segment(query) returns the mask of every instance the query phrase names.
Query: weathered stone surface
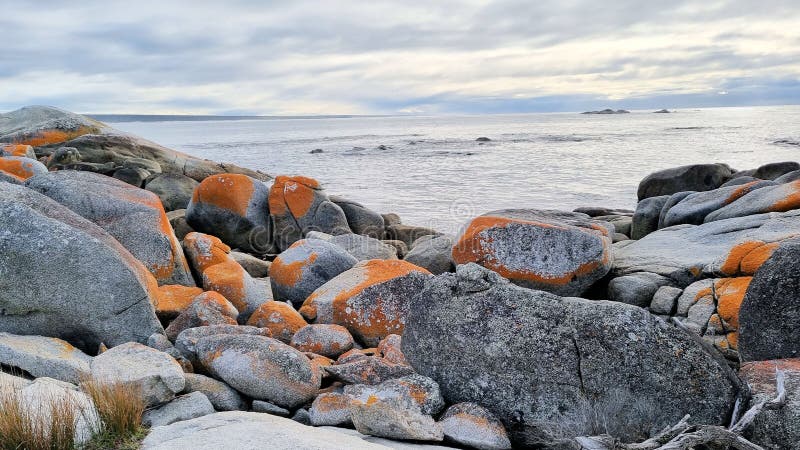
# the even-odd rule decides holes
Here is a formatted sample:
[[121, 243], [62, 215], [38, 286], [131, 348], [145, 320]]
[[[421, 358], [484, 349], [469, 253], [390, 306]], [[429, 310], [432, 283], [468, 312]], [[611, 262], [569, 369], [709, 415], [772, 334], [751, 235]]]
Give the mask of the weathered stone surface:
[[64, 414], [66, 411], [55, 411], [56, 408], [68, 407], [72, 409], [71, 413], [75, 418], [75, 429], [74, 436], [76, 443], [80, 446], [88, 441], [99, 423], [99, 419], [96, 411], [89, 396], [78, 390], [76, 385], [45, 377], [40, 377], [16, 391], [13, 395], [17, 395], [20, 403], [27, 408], [26, 412], [30, 415], [33, 423], [50, 423], [54, 414]]
[[142, 423], [148, 427], [156, 427], [168, 425], [176, 422], [183, 421], [215, 413], [214, 407], [207, 397], [202, 392], [193, 392], [180, 396], [157, 408], [146, 410], [142, 417]]
[[309, 411], [310, 420], [312, 425], [317, 426], [347, 426], [352, 424], [350, 409], [352, 399], [343, 393], [335, 392], [321, 394], [315, 398]]
[[20, 369], [35, 377], [47, 377], [75, 384], [90, 373], [90, 363], [92, 358], [63, 340], [40, 336], [23, 336], [0, 332], [0, 365]]
[[245, 412], [223, 412], [152, 429], [141, 445], [144, 450], [192, 450], [200, 448], [227, 448], [239, 450], [261, 450], [267, 442], [272, 450], [339, 450], [343, 449], [358, 450], [386, 450], [387, 447], [366, 442], [358, 437], [334, 431], [306, 426], [291, 420], [268, 414]]
[[152, 406], [172, 400], [185, 386], [185, 380], [184, 373], [180, 365], [170, 356], [165, 353], [137, 343], [127, 343], [112, 348], [95, 357], [91, 363], [91, 374], [94, 379], [100, 382], [120, 382], [137, 386], [141, 389], [141, 393], [146, 403]]
[[22, 180], [26, 180], [36, 175], [48, 173], [47, 167], [35, 159], [19, 156], [4, 156], [0, 158], [0, 172], [7, 174]]
[[356, 429], [363, 434], [394, 439], [429, 441], [442, 441], [444, 436], [441, 426], [429, 415], [422, 413], [416, 402], [409, 397], [396, 395], [392, 392], [385, 393], [375, 389], [366, 397], [352, 397], [350, 411], [352, 421]]
[[705, 218], [705, 222], [709, 222], [770, 212], [783, 212], [800, 208], [800, 180], [779, 185], [769, 185], [753, 190], [724, 206], [708, 214]]
[[357, 262], [356, 258], [340, 247], [324, 240], [316, 239], [301, 239], [294, 243], [274, 259], [270, 268], [271, 272], [270, 281], [275, 300], [289, 301], [296, 305], [302, 305], [308, 296], [318, 288], [336, 276], [354, 266]]
[[303, 352], [310, 352], [330, 358], [335, 358], [353, 347], [353, 338], [345, 327], [339, 325], [323, 324], [312, 324], [302, 328], [295, 333], [291, 340], [291, 346]]
[[146, 182], [145, 189], [157, 195], [161, 201], [166, 211], [172, 211], [187, 208], [192, 198], [195, 189], [199, 183], [191, 178], [181, 174], [168, 173], [166, 174], [158, 174], [149, 178]]
[[81, 156], [79, 151], [73, 147], [60, 147], [53, 151], [52, 151], [48, 158], [46, 164], [48, 168], [62, 168], [67, 165], [74, 164], [81, 162]]
[[767, 180], [774, 180], [789, 172], [800, 170], [800, 163], [793, 161], [788, 161], [784, 162], [775, 162], [766, 164], [754, 169], [740, 171], [733, 174], [734, 179], [743, 176], [751, 176], [758, 179]]
[[30, 106], [0, 115], [0, 142], [5, 142], [35, 146], [60, 143], [83, 134], [98, 133], [105, 125], [92, 119], [55, 108], [40, 106]]
[[172, 226], [174, 231], [177, 238], [182, 241], [184, 237], [194, 230], [189, 226], [185, 219], [185, 209], [166, 212], [167, 216]]
[[635, 240], [640, 239], [658, 229], [659, 225], [659, 220], [664, 207], [670, 200], [671, 196], [657, 196], [647, 198], [639, 201], [632, 220], [631, 231], [630, 237]]
[[419, 290], [430, 273], [424, 269], [400, 260], [371, 260], [361, 262], [327, 282], [316, 290], [308, 297], [299, 312], [313, 323], [335, 324], [344, 326], [360, 341], [369, 346], [375, 346], [389, 334], [401, 334], [409, 311], [409, 302], [412, 295]]
[[388, 380], [413, 374], [414, 370], [409, 365], [396, 364], [375, 356], [366, 356], [342, 363], [323, 368], [329, 373], [335, 378], [349, 384], [365, 384], [372, 385], [381, 383]]
[[173, 319], [189, 307], [195, 298], [204, 292], [202, 288], [177, 285], [163, 285], [158, 287], [158, 296], [154, 305], [157, 314], [160, 319], [165, 320]]
[[396, 240], [387, 240], [385, 239], [380, 242], [382, 242], [395, 248], [396, 254], [398, 259], [403, 259], [407, 254], [409, 250], [408, 245], [402, 241]]
[[745, 296], [738, 315], [739, 325], [739, 333], [738, 346], [742, 361], [758, 361], [785, 358], [792, 358], [800, 356], [800, 272], [797, 267], [800, 256], [800, 239], [791, 239], [783, 242], [758, 270], [753, 277]]
[[684, 290], [673, 286], [660, 286], [653, 296], [650, 305], [650, 310], [653, 314], [668, 315], [673, 314], [677, 305], [678, 299]]
[[348, 224], [353, 233], [360, 235], [368, 236], [377, 239], [382, 239], [384, 235], [385, 229], [384, 219], [380, 214], [369, 209], [359, 203], [336, 196], [330, 196], [330, 200], [339, 206], [343, 211], [347, 219]]
[[47, 197], [24, 187], [0, 182], [0, 291], [4, 292], [0, 300], [0, 331], [19, 334], [59, 337], [84, 350], [94, 352], [101, 342], [111, 346], [130, 341], [145, 342], [150, 335], [163, 330], [155, 315], [152, 304], [157, 296], [157, 283], [145, 267], [104, 230]]
[[249, 335], [257, 335], [267, 337], [271, 337], [270, 330], [249, 326], [223, 325], [212, 325], [186, 329], [181, 332], [175, 341], [175, 348], [179, 350], [185, 357], [193, 362], [197, 361], [196, 348], [197, 341], [204, 337], [219, 335], [238, 335], [242, 334]]
[[504, 450], [512, 447], [503, 424], [490, 412], [476, 403], [459, 403], [449, 407], [440, 419], [444, 434], [446, 440], [472, 448], [490, 450]]
[[350, 233], [334, 236], [316, 232], [309, 232], [306, 237], [311, 238], [323, 239], [344, 249], [359, 261], [363, 261], [373, 259], [398, 259], [398, 254], [397, 248], [380, 240], [367, 236]]
[[[476, 402], [489, 409], [508, 427], [514, 441], [520, 445], [549, 445], [547, 432], [553, 423], [566, 422], [579, 416], [589, 402], [599, 407], [624, 397], [646, 408], [647, 414], [639, 408], [620, 409], [616, 418], [607, 424], [612, 429], [623, 423], [637, 425], [649, 431], [657, 431], [689, 414], [700, 423], [723, 423], [727, 418], [735, 399], [736, 389], [729, 377], [731, 373], [686, 333], [652, 316], [643, 309], [620, 303], [559, 297], [545, 292], [522, 289], [475, 264], [458, 267], [456, 274], [444, 274], [432, 279], [411, 304], [416, 314], [410, 316], [403, 335], [402, 348], [407, 359], [418, 372], [436, 380], [447, 402]], [[620, 439], [631, 438], [621, 431]], [[583, 430], [566, 430], [577, 435]]]
[[288, 417], [292, 414], [288, 409], [282, 408], [272, 403], [260, 400], [253, 400], [252, 405], [252, 411], [262, 413], [270, 414], [282, 417]]
[[651, 302], [653, 297], [660, 287], [671, 285], [672, 281], [668, 278], [657, 274], [645, 272], [633, 273], [635, 274], [626, 275], [612, 279], [608, 287], [608, 296], [610, 300], [616, 301], [642, 307], [647, 307]]
[[414, 242], [413, 248], [405, 255], [404, 260], [416, 265], [424, 268], [436, 275], [454, 270], [455, 266], [452, 255], [452, 249], [455, 244], [455, 238], [446, 235], [436, 236], [430, 235], [420, 238]]
[[266, 329], [270, 331], [273, 337], [285, 343], [289, 343], [296, 332], [309, 324], [304, 319], [290, 304], [276, 301], [267, 301], [256, 309], [247, 323], [247, 325]]
[[622, 247], [615, 247], [613, 273], [617, 276], [638, 272], [652, 272], [671, 278], [680, 288], [702, 278], [725, 276], [751, 276], [771, 254], [781, 241], [800, 233], [800, 210], [782, 213], [771, 213], [717, 221], [698, 225], [682, 225], [656, 231], [642, 239]]
[[776, 386], [776, 369], [783, 371], [785, 375], [786, 404], [778, 409], [764, 409], [757, 415], [752, 424], [746, 431], [745, 436], [754, 443], [767, 449], [796, 450], [800, 449], [800, 358], [784, 359], [742, 363], [739, 375], [750, 387], [752, 396], [750, 402], [751, 406], [758, 403], [775, 399], [777, 395]]
[[210, 374], [224, 381], [238, 391], [255, 399], [269, 401], [283, 407], [294, 408], [312, 399], [316, 394], [321, 382], [321, 374], [302, 353], [277, 340], [261, 336], [251, 335], [216, 335], [199, 339], [195, 347], [199, 362]]
[[36, 176], [26, 181], [26, 186], [49, 197], [103, 228], [117, 240], [148, 268], [160, 284], [179, 284], [189, 286], [195, 285], [179, 242], [175, 236], [159, 199], [152, 193], [104, 176], [87, 172], [67, 171], [59, 171]]
[[112, 177], [125, 183], [138, 188], [142, 188], [146, 179], [152, 175], [149, 171], [141, 168], [120, 168], [115, 170]]
[[430, 378], [417, 374], [413, 374], [384, 381], [376, 385], [359, 384], [344, 386], [344, 393], [354, 399], [358, 399], [365, 402], [372, 396], [376, 396], [382, 399], [393, 397], [398, 398], [408, 405], [413, 405], [422, 413], [428, 415], [436, 415], [444, 409], [445, 403], [437, 383]]
[[707, 220], [707, 216], [722, 208], [736, 201], [740, 198], [754, 191], [774, 186], [773, 182], [760, 180], [736, 186], [723, 187], [709, 191], [692, 193], [662, 213], [663, 220], [658, 223], [660, 228], [680, 224], [693, 224], [698, 225]]
[[202, 293], [195, 298], [186, 310], [180, 313], [180, 315], [171, 322], [165, 331], [166, 335], [169, 339], [174, 341], [182, 331], [192, 328], [215, 325], [237, 325], [238, 310], [219, 293], [212, 291]]
[[657, 196], [669, 195], [684, 191], [705, 191], [717, 188], [730, 178], [732, 171], [726, 164], [699, 164], [697, 165], [689, 165], [671, 168], [656, 172], [649, 175], [640, 182], [637, 193], [639, 200]]
[[36, 159], [37, 158], [34, 150], [32, 146], [23, 144], [12, 144], [0, 143], [0, 157], [5, 156], [11, 156], [24, 157], [32, 159]]
[[389, 240], [395, 240], [400, 241], [410, 248], [412, 247], [413, 242], [423, 236], [430, 235], [439, 235], [440, 233], [432, 229], [424, 227], [400, 224], [393, 224], [395, 225], [386, 226], [385, 238]]
[[272, 239], [272, 227], [269, 217], [270, 212], [268, 203], [269, 189], [263, 182], [247, 176], [238, 174], [221, 174], [206, 178], [195, 188], [191, 200], [186, 208], [186, 221], [194, 230], [216, 236], [232, 247], [259, 254], [267, 253], [273, 250]]
[[228, 254], [247, 271], [253, 278], [264, 278], [269, 276], [269, 271], [271, 264], [270, 262], [251, 255], [250, 254], [234, 251], [232, 251]]
[[344, 212], [339, 206], [332, 202], [316, 180], [307, 177], [297, 176], [277, 176], [269, 192], [269, 207], [275, 227], [274, 234], [275, 242], [279, 250], [283, 251], [296, 241], [301, 239], [310, 231], [319, 231], [330, 234], [337, 235], [351, 232]]
[[800, 170], [795, 170], [782, 175], [773, 181], [778, 184], [782, 184], [800, 180]]
[[592, 220], [584, 214], [542, 210], [502, 210], [488, 213], [473, 219], [459, 236], [451, 254], [456, 265], [476, 262], [525, 287], [569, 295], [579, 295], [609, 272], [612, 263], [611, 246], [612, 226], [605, 222]]
[[392, 334], [382, 340], [378, 345], [377, 350], [386, 361], [396, 364], [409, 365], [403, 354], [401, 348], [402, 339], [400, 335]]
[[186, 382], [184, 390], [181, 392], [184, 394], [195, 392], [199, 392], [206, 396], [215, 410], [222, 411], [234, 411], [247, 409], [247, 404], [243, 397], [235, 390], [223, 382], [214, 379], [200, 374], [186, 373], [185, 378]]

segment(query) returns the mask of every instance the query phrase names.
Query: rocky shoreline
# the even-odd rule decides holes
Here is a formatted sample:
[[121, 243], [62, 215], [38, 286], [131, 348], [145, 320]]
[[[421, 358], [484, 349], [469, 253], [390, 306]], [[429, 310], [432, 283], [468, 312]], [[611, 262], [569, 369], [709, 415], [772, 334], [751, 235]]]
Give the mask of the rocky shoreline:
[[294, 448], [555, 448], [559, 449], [690, 448], [736, 436], [735, 448], [798, 449], [800, 438], [800, 276], [796, 270], [800, 242], [800, 164], [787, 161], [739, 171], [722, 164], [681, 166], [652, 174], [640, 182], [635, 212], [592, 206], [570, 211], [519, 209], [493, 211], [471, 219], [457, 237], [403, 223], [396, 214], [375, 212], [352, 200], [329, 195], [317, 180], [297, 175], [272, 175], [179, 153], [85, 117], [53, 108], [29, 107], [0, 116], [0, 392], [36, 399], [46, 395], [83, 397], [86, 378], [135, 386], [147, 408], [141, 420], [148, 429], [142, 449], [207, 448]]

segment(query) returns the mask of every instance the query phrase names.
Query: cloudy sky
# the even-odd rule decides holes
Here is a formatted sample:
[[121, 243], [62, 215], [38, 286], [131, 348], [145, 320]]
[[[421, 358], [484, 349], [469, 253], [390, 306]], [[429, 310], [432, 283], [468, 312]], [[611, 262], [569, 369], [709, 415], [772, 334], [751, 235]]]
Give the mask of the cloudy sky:
[[0, 0], [0, 112], [29, 104], [49, 104], [85, 113], [224, 114], [290, 114], [485, 113], [580, 110], [609, 107], [644, 108], [781, 104], [800, 104], [800, 2], [796, 0], [496, 0], [358, 1], [352, 0], [100, 1]]

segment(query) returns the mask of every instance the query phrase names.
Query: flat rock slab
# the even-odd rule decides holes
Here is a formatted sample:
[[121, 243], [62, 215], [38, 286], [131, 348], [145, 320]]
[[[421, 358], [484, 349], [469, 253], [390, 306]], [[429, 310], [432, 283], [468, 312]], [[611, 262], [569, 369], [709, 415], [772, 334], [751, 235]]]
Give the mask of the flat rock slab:
[[82, 378], [89, 375], [92, 358], [62, 339], [39, 336], [23, 336], [6, 333], [0, 333], [0, 364], [21, 369], [35, 377], [47, 377], [74, 384], [78, 384]]

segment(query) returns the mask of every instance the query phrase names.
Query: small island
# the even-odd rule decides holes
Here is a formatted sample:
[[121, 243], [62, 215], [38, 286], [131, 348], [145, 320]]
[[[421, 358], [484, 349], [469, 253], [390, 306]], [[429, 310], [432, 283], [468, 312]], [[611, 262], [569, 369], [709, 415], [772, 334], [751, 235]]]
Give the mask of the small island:
[[611, 114], [628, 114], [631, 112], [630, 111], [622, 109], [617, 110], [613, 110], [613, 109], [608, 108], [606, 109], [595, 111], [588, 111], [581, 113], [584, 114], [598, 114], [602, 115]]
[[670, 111], [667, 109], [660, 109], [662, 110], [654, 111], [654, 113], [666, 114], [664, 113], [672, 113], [672, 111]]

